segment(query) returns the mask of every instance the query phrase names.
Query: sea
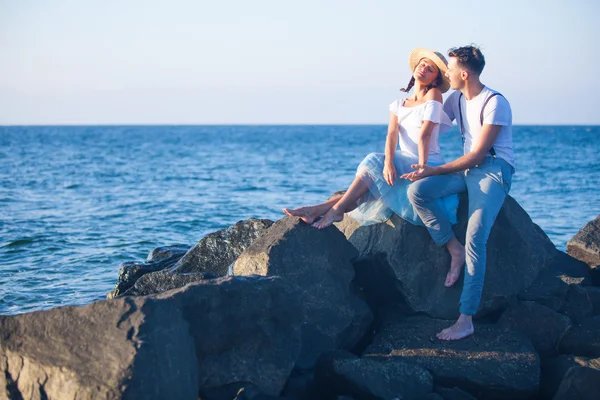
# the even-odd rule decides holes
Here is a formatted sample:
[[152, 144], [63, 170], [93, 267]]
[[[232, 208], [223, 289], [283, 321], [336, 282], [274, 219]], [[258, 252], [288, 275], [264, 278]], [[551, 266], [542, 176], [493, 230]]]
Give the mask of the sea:
[[[251, 217], [277, 220], [283, 216], [281, 208], [320, 203], [333, 192], [347, 187], [352, 180], [357, 166], [369, 152], [383, 152], [387, 128], [382, 125], [328, 125], [234, 126], [0, 126], [0, 314], [10, 315], [66, 305], [84, 305], [103, 298], [115, 287], [120, 263], [127, 261], [144, 260], [153, 248], [175, 244], [193, 245], [205, 235]], [[515, 198], [560, 250], [588, 222], [600, 214], [600, 126], [514, 126], [513, 131], [517, 165], [510, 195]], [[458, 158], [462, 147], [460, 133], [455, 129], [439, 137], [445, 159]]]

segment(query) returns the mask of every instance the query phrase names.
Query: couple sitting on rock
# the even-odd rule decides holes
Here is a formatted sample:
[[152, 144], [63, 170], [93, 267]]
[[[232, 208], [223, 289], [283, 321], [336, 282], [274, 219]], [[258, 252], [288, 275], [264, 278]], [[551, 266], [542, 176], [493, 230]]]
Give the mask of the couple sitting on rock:
[[[284, 210], [287, 215], [299, 217], [320, 230], [343, 219], [344, 214], [350, 212], [352, 217], [362, 223], [384, 222], [393, 212], [411, 223], [425, 226], [436, 244], [445, 245], [451, 256], [451, 266], [444, 283], [448, 287], [454, 285], [465, 267], [464, 285], [460, 300], [460, 315], [455, 324], [436, 335], [441, 340], [458, 340], [474, 333], [472, 317], [477, 312], [482, 295], [486, 264], [486, 245], [491, 229], [509, 190], [514, 169], [514, 160], [512, 144], [512, 115], [509, 103], [502, 95], [481, 83], [480, 76], [485, 64], [484, 56], [477, 47], [466, 46], [449, 50], [449, 63], [440, 53], [424, 49], [415, 49], [410, 53], [409, 61], [412, 77], [403, 92], [407, 93], [414, 87], [414, 93], [392, 103], [385, 152], [369, 154], [358, 167], [356, 177], [346, 192], [318, 205]], [[438, 135], [449, 130], [454, 119], [462, 135], [464, 156], [446, 164], [440, 152]], [[464, 191], [468, 193], [469, 217], [464, 247], [455, 236], [451, 226], [456, 222], [457, 194]], [[455, 89], [442, 106], [442, 94], [450, 88]]]

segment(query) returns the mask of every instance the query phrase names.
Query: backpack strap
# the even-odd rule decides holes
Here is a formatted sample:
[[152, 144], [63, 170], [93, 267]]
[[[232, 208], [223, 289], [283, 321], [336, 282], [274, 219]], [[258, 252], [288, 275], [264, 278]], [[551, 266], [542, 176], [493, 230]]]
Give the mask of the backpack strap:
[[[463, 143], [463, 148], [465, 143], [464, 130], [464, 125], [462, 112], [461, 101], [463, 95], [461, 91], [459, 98], [458, 103], [459, 109], [460, 125], [460, 129], [462, 137]], [[491, 95], [486, 98], [482, 107], [480, 115], [480, 124], [483, 125], [484, 114], [485, 108], [488, 103], [493, 97], [498, 96], [505, 97], [501, 93], [497, 92], [493, 92]], [[496, 158], [496, 153], [492, 145], [489, 151], [493, 158]]]

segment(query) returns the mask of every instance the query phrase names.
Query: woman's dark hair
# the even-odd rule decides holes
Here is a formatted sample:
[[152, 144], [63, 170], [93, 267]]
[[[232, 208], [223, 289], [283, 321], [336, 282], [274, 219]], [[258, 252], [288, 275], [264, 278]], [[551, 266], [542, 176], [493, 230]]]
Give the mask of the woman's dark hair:
[[448, 56], [457, 58], [458, 64], [462, 67], [467, 69], [476, 75], [480, 75], [485, 65], [485, 59], [481, 51], [478, 47], [471, 45], [467, 46], [453, 48], [448, 51]]
[[[434, 82], [433, 82], [424, 89], [426, 93], [431, 89], [439, 86], [443, 83], [443, 79], [441, 71], [438, 67], [438, 74]], [[415, 80], [414, 75], [410, 80], [406, 88], [404, 88], [400, 89], [400, 91], [408, 93], [412, 88], [414, 86]]]
[[415, 78], [413, 77], [412, 76], [406, 88], [401, 88], [400, 91], [408, 93], [412, 88], [413, 87], [415, 82]]

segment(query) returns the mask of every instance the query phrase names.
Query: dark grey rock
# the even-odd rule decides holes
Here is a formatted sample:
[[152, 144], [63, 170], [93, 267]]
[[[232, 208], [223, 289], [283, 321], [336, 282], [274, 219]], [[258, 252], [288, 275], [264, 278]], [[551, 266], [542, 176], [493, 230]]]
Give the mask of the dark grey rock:
[[302, 222], [297, 218], [285, 217], [274, 224], [245, 251], [240, 255], [233, 267], [234, 275], [239, 276], [259, 275], [264, 276], [280, 276], [300, 286], [301, 290], [300, 300], [304, 303], [306, 313], [303, 318], [302, 351], [297, 365], [302, 368], [311, 368], [322, 352], [339, 349], [350, 349], [357, 344], [367, 330], [372, 319], [372, 315], [367, 305], [354, 294], [351, 283], [355, 273], [351, 262], [356, 256], [356, 250], [334, 226], [321, 230], [312, 227]]
[[173, 266], [188, 250], [191, 246], [180, 244], [161, 247], [155, 249], [150, 252], [145, 262], [141, 262], [135, 261], [122, 263], [119, 267], [119, 273], [116, 286], [114, 290], [108, 294], [107, 298], [112, 298], [120, 296], [132, 287], [138, 279], [146, 274], [162, 270]]
[[593, 314], [596, 315], [600, 314], [600, 287], [587, 287], [585, 288], [593, 310]]
[[258, 387], [264, 394], [274, 396], [281, 392], [300, 353], [301, 344], [300, 333], [304, 313], [298, 289], [291, 281], [276, 277], [225, 277], [201, 281], [155, 296], [157, 300], [168, 299], [177, 304], [189, 326], [189, 331], [194, 341], [198, 367], [199, 387], [203, 392], [239, 382], [248, 382]]
[[372, 357], [378, 359], [395, 359], [416, 364], [428, 370], [433, 376], [437, 385], [448, 387], [457, 387], [483, 399], [523, 399], [532, 397], [537, 393], [539, 381], [540, 362], [537, 354], [528, 338], [519, 332], [509, 331], [495, 326], [475, 325], [475, 334], [462, 340], [449, 342], [438, 340], [434, 335], [455, 322], [453, 321], [436, 320], [425, 317], [414, 317], [405, 319], [387, 319], [362, 358]]
[[314, 376], [314, 369], [306, 370], [294, 369], [289, 377], [283, 390], [281, 396], [289, 400], [301, 400], [319, 398], [320, 395], [316, 386]]
[[582, 366], [595, 369], [600, 369], [600, 359], [591, 359], [569, 355], [561, 355], [555, 358], [542, 359], [541, 369], [540, 392], [540, 397], [544, 399], [550, 399], [554, 397], [565, 375], [570, 368], [576, 366]]
[[229, 267], [246, 248], [272, 225], [273, 221], [266, 219], [259, 219], [251, 218], [251, 219], [240, 221], [234, 225], [210, 234], [203, 238], [178, 261], [171, 272], [182, 274], [195, 273], [208, 274], [215, 277], [227, 275]]
[[579, 323], [593, 315], [593, 306], [590, 300], [586, 289], [578, 285], [572, 284], [568, 288], [563, 306], [559, 312], [569, 317], [575, 324]]
[[452, 388], [447, 388], [436, 386], [433, 390], [441, 396], [443, 400], [478, 400], [468, 393], [456, 387]]
[[152, 260], [145, 263], [124, 263], [128, 265], [120, 276], [117, 288], [108, 296], [126, 296], [156, 294], [181, 287], [200, 280], [226, 276], [230, 267], [237, 257], [258, 237], [272, 225], [272, 221], [265, 219], [250, 219], [238, 222], [234, 225], [210, 234], [202, 239], [192, 248], [186, 247], [185, 254], [178, 253], [178, 257], [165, 259], [164, 255], [160, 257], [160, 263], [155, 262], [159, 254], [151, 253]]
[[592, 267], [600, 265], [600, 215], [588, 223], [567, 243], [567, 253], [573, 257], [582, 261]]
[[581, 400], [597, 400], [600, 393], [600, 371], [595, 369], [580, 366], [576, 366], [569, 369], [565, 375], [555, 396], [554, 395], [554, 400], [570, 400], [574, 399]]
[[147, 298], [123, 298], [105, 301], [101, 301], [82, 307], [64, 307], [13, 316], [0, 316], [0, 397], [8, 391], [12, 399], [90, 399], [94, 398], [117, 399], [196, 399], [198, 391], [198, 370], [193, 341], [189, 333], [189, 328], [180, 311], [171, 300], [158, 302]]
[[527, 301], [534, 301], [551, 309], [558, 312], [564, 313], [569, 309], [573, 309], [573, 305], [565, 304], [569, 301], [578, 300], [575, 298], [567, 298], [571, 285], [576, 285], [587, 286], [593, 284], [589, 267], [584, 263], [571, 257], [565, 253], [557, 251], [551, 263], [541, 271], [535, 281], [527, 288], [519, 294], [519, 299]]
[[[435, 245], [425, 228], [409, 224], [395, 215], [385, 223], [361, 227], [349, 217], [337, 225], [359, 252], [359, 261], [371, 261], [371, 268], [375, 275], [383, 277], [382, 281], [374, 286], [390, 292], [389, 297], [403, 296], [412, 311], [425, 313], [432, 317], [450, 319], [457, 318], [460, 293], [462, 289], [462, 276], [453, 288], [445, 288], [444, 282], [450, 263], [450, 257], [446, 249]], [[533, 223], [525, 211], [509, 196], [506, 200], [497, 218], [488, 242], [487, 255], [487, 267], [483, 296], [478, 315], [482, 316], [490, 312], [505, 308], [516, 296], [533, 282], [543, 268], [548, 265], [556, 253], [555, 247], [541, 229]], [[467, 199], [462, 195], [459, 210], [459, 224], [454, 228], [458, 239], [464, 243], [467, 220]]]
[[180, 274], [174, 273], [168, 270], [164, 270], [146, 274], [137, 280], [131, 288], [120, 295], [123, 296], [137, 296], [162, 293], [171, 290], [182, 287], [190, 283], [199, 281], [208, 278], [215, 278], [211, 276], [207, 277], [201, 273], [196, 273]]
[[341, 351], [323, 354], [319, 359], [315, 368], [315, 374], [317, 383], [332, 395], [348, 395], [358, 399], [390, 399], [394, 398], [409, 399], [417, 399], [430, 393], [433, 388], [433, 380], [431, 374], [421, 367], [403, 361], [393, 360], [379, 361], [357, 357], [350, 353]]
[[562, 338], [559, 343], [559, 352], [562, 354], [572, 354], [578, 356], [591, 357], [593, 358], [600, 357], [600, 316], [595, 316], [585, 320], [579, 324], [572, 326]]
[[555, 312], [548, 308], [533, 302], [519, 302], [505, 311], [498, 322], [498, 326], [508, 329], [521, 331], [530, 339], [537, 352], [543, 357], [549, 357], [557, 354], [557, 349], [559, 340], [571, 326], [571, 322], [568, 317]]

